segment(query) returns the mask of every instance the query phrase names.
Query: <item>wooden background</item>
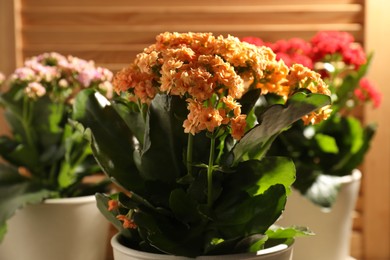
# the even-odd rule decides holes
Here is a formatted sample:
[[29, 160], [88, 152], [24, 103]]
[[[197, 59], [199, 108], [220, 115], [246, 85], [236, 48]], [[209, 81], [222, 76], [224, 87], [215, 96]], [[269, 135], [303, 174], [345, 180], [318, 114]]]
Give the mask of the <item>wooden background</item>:
[[[70, 54], [81, 58], [95, 60], [97, 64], [116, 71], [130, 63], [136, 54], [153, 42], [156, 35], [165, 31], [176, 31], [180, 32], [195, 31], [211, 32], [225, 35], [229, 34], [240, 37], [247, 36], [258, 36], [269, 42], [284, 38], [298, 37], [309, 39], [319, 30], [340, 30], [352, 33], [359, 42], [363, 43], [368, 51], [375, 50], [376, 54], [371, 75], [386, 96], [390, 93], [385, 87], [389, 80], [389, 73], [384, 70], [385, 56], [389, 57], [388, 42], [383, 36], [389, 33], [390, 21], [385, 11], [390, 11], [389, 0], [257, 0], [165, 0], [147, 0], [143, 1], [123, 0], [0, 0], [0, 70], [8, 74], [26, 58], [43, 52], [56, 51], [65, 55]], [[385, 115], [390, 112], [389, 103], [385, 99], [381, 111], [374, 111], [368, 108], [361, 114], [364, 120], [377, 120], [380, 126], [372, 148], [362, 168], [364, 176], [362, 189], [354, 218], [354, 231], [351, 240], [351, 254], [358, 259], [375, 260], [390, 260], [390, 195], [389, 124]]]

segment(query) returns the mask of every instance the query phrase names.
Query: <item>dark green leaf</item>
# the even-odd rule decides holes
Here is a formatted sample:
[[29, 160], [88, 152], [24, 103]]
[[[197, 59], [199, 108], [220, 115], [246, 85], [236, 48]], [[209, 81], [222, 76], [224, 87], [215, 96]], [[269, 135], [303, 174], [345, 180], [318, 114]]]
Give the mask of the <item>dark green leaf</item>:
[[200, 219], [200, 217], [197, 209], [197, 205], [196, 201], [192, 199], [181, 189], [177, 189], [172, 191], [170, 198], [170, 207], [176, 217], [185, 223], [192, 222], [194, 222]]
[[143, 118], [143, 116], [140, 110], [136, 104], [123, 101], [124, 100], [115, 100], [111, 103], [115, 109], [125, 122], [131, 131], [135, 136], [140, 143], [141, 147], [143, 144], [145, 128], [145, 122]]
[[0, 136], [0, 153], [2, 157], [10, 163], [17, 166], [24, 166], [30, 169], [36, 169], [39, 165], [39, 159], [37, 153], [28, 146], [19, 143], [7, 136]]
[[76, 99], [74, 104], [73, 115], [74, 120], [78, 121], [84, 126], [86, 135], [89, 135], [94, 155], [99, 164], [108, 176], [114, 176], [117, 181], [126, 188], [137, 193], [144, 189], [144, 182], [140, 177], [133, 158], [133, 154], [136, 149], [134, 142], [134, 136], [126, 124], [104, 96], [90, 89], [88, 89], [80, 92]]
[[140, 157], [140, 173], [145, 179], [156, 180], [160, 180], [167, 183], [174, 183], [180, 177], [183, 170], [183, 154], [184, 144], [187, 139], [182, 127], [182, 121], [177, 118], [177, 113], [186, 109], [185, 103], [180, 99], [176, 97], [169, 97], [166, 95], [157, 95], [152, 102], [150, 106], [146, 124], [144, 145]]
[[104, 217], [114, 225], [114, 226], [121, 234], [127, 238], [132, 238], [132, 234], [130, 230], [126, 229], [124, 229], [122, 223], [116, 217], [117, 213], [119, 212], [108, 211], [108, 202], [111, 198], [109, 196], [99, 193], [95, 195], [97, 203], [97, 207]]
[[250, 235], [251, 234], [263, 234], [279, 217], [284, 209], [286, 201], [286, 191], [283, 185], [279, 184], [272, 186], [262, 194], [253, 197], [247, 196], [230, 207], [221, 209], [217, 208], [215, 211], [216, 218], [214, 223], [225, 237], [232, 238], [244, 234]]
[[236, 164], [240, 161], [252, 158], [261, 158], [269, 147], [274, 138], [282, 131], [286, 129], [291, 124], [298, 120], [303, 116], [324, 106], [330, 104], [330, 100], [329, 96], [318, 94], [307, 94], [299, 92], [293, 95], [289, 100], [286, 105], [274, 105], [270, 107], [262, 114], [258, 125], [244, 135], [242, 139], [236, 144], [231, 153], [231, 154], [226, 163], [227, 165]]

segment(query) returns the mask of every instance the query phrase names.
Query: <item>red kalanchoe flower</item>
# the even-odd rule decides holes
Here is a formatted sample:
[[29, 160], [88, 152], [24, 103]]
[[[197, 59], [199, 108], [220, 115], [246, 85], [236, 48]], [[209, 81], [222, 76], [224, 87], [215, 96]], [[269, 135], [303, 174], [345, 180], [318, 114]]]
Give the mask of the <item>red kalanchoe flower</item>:
[[280, 40], [271, 45], [270, 46], [277, 56], [277, 60], [282, 59], [286, 64], [286, 65], [290, 66], [294, 64], [301, 64], [311, 69], [313, 68], [313, 63], [309, 56], [311, 52], [311, 45], [302, 39], [298, 38], [292, 38], [288, 40]]
[[320, 31], [311, 39], [311, 43], [313, 47], [312, 52], [313, 57], [314, 61], [320, 61], [328, 54], [342, 53], [345, 48], [348, 48], [350, 44], [354, 42], [354, 39], [352, 35], [346, 32], [330, 31]]
[[313, 62], [323, 61], [326, 55], [339, 54], [344, 62], [349, 65], [353, 66], [356, 71], [361, 65], [365, 63], [367, 59], [364, 51], [360, 44], [356, 43], [354, 38], [351, 34], [347, 32], [329, 31], [318, 32], [311, 40], [312, 48], [312, 56]]
[[242, 38], [241, 39], [242, 42], [246, 42], [252, 44], [256, 46], [262, 46], [264, 45], [264, 41], [261, 38], [250, 36]]
[[374, 108], [378, 108], [380, 106], [381, 102], [381, 95], [377, 90], [373, 84], [366, 78], [362, 78], [359, 83], [359, 88], [355, 89], [354, 93], [357, 98], [362, 102], [371, 101], [373, 102], [373, 106]]
[[358, 69], [361, 65], [365, 64], [367, 60], [366, 55], [361, 45], [357, 44], [350, 44], [350, 46], [349, 48], [345, 48], [342, 53], [343, 59], [343, 60], [346, 64], [353, 65], [355, 69]]

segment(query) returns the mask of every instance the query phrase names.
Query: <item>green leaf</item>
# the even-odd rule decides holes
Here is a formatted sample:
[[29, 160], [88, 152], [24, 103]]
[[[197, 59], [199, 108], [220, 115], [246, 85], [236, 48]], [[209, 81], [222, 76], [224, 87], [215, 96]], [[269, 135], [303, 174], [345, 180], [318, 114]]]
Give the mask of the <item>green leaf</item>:
[[[51, 191], [45, 189], [31, 181], [23, 177], [18, 173], [17, 169], [10, 166], [0, 164], [0, 228], [2, 231], [0, 234], [6, 230], [6, 221], [10, 218], [15, 214], [16, 210], [22, 208], [28, 204], [36, 204], [42, 202], [46, 198], [53, 196], [55, 193]], [[4, 238], [0, 235], [0, 242]]]
[[144, 145], [140, 157], [140, 165], [138, 165], [141, 174], [145, 179], [152, 180], [160, 180], [167, 183], [175, 183], [176, 179], [180, 177], [183, 170], [183, 148], [187, 142], [187, 138], [182, 127], [182, 122], [178, 117], [178, 113], [185, 113], [186, 107], [185, 101], [177, 97], [169, 97], [166, 95], [157, 95], [150, 105], [146, 123]]
[[30, 169], [36, 169], [39, 165], [39, 160], [38, 156], [35, 151], [30, 147], [23, 144], [19, 143], [7, 136], [0, 136], [0, 153], [2, 157], [10, 163], [17, 166], [24, 166]]
[[133, 154], [136, 150], [134, 140], [134, 135], [120, 116], [103, 95], [90, 89], [87, 89], [80, 92], [77, 96], [74, 104], [73, 115], [73, 119], [81, 123], [78, 127], [85, 128], [84, 132], [90, 140], [94, 155], [99, 164], [107, 175], [114, 177], [124, 187], [134, 192], [138, 193], [144, 189], [144, 182], [141, 178], [133, 158]]
[[[43, 146], [43, 147], [57, 146], [61, 139], [62, 135], [63, 128], [67, 122], [65, 118], [67, 118], [67, 113], [65, 105], [61, 103], [52, 101], [48, 96], [44, 96], [36, 101], [33, 108], [33, 116], [31, 124], [32, 128], [36, 134], [39, 144]], [[42, 150], [46, 150], [44, 147]]]
[[141, 211], [134, 212], [134, 221], [138, 226], [141, 233], [146, 234], [144, 240], [151, 246], [162, 252], [173, 255], [182, 255], [190, 257], [194, 257], [202, 254], [201, 250], [203, 243], [203, 238], [199, 232], [203, 230], [202, 228], [198, 229], [193, 227], [191, 229], [186, 225], [168, 216], [154, 212]]
[[261, 249], [262, 249], [265, 243], [268, 239], [267, 235], [258, 234], [254, 234], [241, 238], [237, 238], [226, 240], [222, 240], [218, 243], [210, 245], [205, 253], [208, 255], [222, 255], [227, 253], [225, 252], [229, 252], [232, 254], [239, 253], [256, 252]]
[[342, 183], [342, 177], [320, 174], [310, 186], [304, 193], [304, 196], [308, 198], [309, 200], [322, 207], [326, 208], [330, 208], [336, 200], [339, 192], [339, 189]]
[[181, 189], [175, 189], [177, 190], [173, 190], [170, 196], [170, 207], [176, 217], [185, 223], [192, 222], [194, 222], [200, 219], [200, 216], [197, 209], [197, 205], [196, 201], [192, 199]]
[[235, 171], [226, 176], [226, 181], [224, 185], [228, 191], [240, 189], [245, 191], [252, 196], [262, 194], [272, 186], [278, 184], [283, 184], [288, 195], [291, 192], [290, 189], [295, 180], [295, 167], [293, 162], [289, 158], [281, 157], [265, 157], [260, 161], [256, 160], [252, 160], [239, 163]]
[[256, 234], [246, 237], [237, 243], [235, 247], [236, 252], [256, 252], [264, 248], [264, 245], [267, 240], [268, 240], [268, 236], [260, 234]]
[[336, 154], [339, 152], [337, 144], [335, 138], [334, 138], [331, 136], [319, 133], [314, 136], [314, 137], [319, 147], [323, 152], [327, 153], [331, 153]]
[[240, 161], [252, 158], [261, 158], [269, 147], [275, 137], [293, 123], [305, 115], [318, 109], [326, 105], [330, 104], [330, 100], [329, 96], [318, 94], [307, 94], [300, 92], [293, 95], [288, 101], [286, 105], [274, 105], [268, 108], [261, 116], [259, 120], [259, 125], [256, 126], [244, 135], [242, 139], [235, 145], [225, 163], [227, 165], [231, 164], [235, 165]]
[[[263, 234], [279, 217], [284, 209], [287, 197], [285, 187], [280, 184], [272, 186], [262, 194], [251, 197], [250, 196], [242, 197], [229, 207], [217, 207], [215, 210], [215, 219], [213, 224], [219, 228], [221, 234], [228, 238], [232, 238], [244, 234]], [[230, 195], [234, 195], [233, 193], [229, 191]]]
[[296, 226], [292, 226], [290, 227], [284, 227], [272, 228], [266, 231], [265, 234], [271, 239], [286, 239], [290, 238], [307, 236], [314, 235], [314, 233], [306, 227]]
[[125, 122], [131, 131], [135, 136], [140, 143], [141, 147], [143, 144], [145, 128], [145, 122], [143, 118], [143, 116], [140, 110], [136, 104], [135, 103], [127, 102], [123, 100], [113, 100], [112, 104], [115, 109]]

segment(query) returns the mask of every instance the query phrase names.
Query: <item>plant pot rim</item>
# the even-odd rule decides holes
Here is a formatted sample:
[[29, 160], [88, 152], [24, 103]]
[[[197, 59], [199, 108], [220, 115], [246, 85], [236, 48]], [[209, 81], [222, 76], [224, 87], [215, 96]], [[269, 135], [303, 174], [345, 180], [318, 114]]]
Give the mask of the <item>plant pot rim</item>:
[[[166, 255], [147, 252], [141, 251], [124, 246], [119, 241], [121, 234], [117, 232], [111, 239], [111, 244], [113, 248], [121, 252], [126, 254], [126, 252], [132, 251], [136, 251], [138, 255], [148, 257], [153, 257], [151, 256], [159, 257], [155, 259], [177, 259], [178, 260], [185, 259], [191, 259], [183, 256]], [[291, 249], [295, 241], [294, 239], [289, 243], [281, 244], [268, 248], [260, 250], [255, 253], [251, 253], [231, 254], [223, 255], [230, 258], [238, 255], [243, 256], [252, 256], [250, 257], [264, 255], [270, 256], [282, 254]], [[207, 260], [209, 256], [211, 258], [216, 256], [212, 255], [208, 255], [210, 256], [204, 255], [206, 256], [199, 256], [194, 259], [202, 259]], [[156, 258], [149, 258], [154, 259]]]
[[45, 204], [77, 204], [88, 203], [94, 201], [96, 201], [95, 195], [88, 195], [84, 196], [75, 197], [57, 198], [52, 198], [46, 199], [42, 202]]
[[344, 184], [353, 182], [358, 181], [362, 178], [362, 174], [360, 170], [359, 169], [356, 169], [352, 170], [351, 174], [350, 174], [343, 176], [340, 177], [341, 183]]

